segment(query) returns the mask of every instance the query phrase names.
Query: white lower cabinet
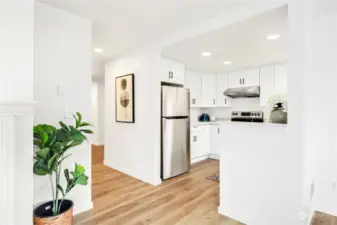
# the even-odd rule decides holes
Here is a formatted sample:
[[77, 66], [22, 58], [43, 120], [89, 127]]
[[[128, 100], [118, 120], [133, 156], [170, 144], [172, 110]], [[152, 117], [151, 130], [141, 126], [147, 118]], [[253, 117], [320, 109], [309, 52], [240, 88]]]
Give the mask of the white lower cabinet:
[[191, 129], [190, 141], [191, 153], [191, 163], [194, 163], [203, 160], [207, 158], [210, 152], [211, 138], [211, 125], [200, 125], [196, 126], [192, 126]]
[[212, 125], [211, 130], [211, 139], [210, 152], [209, 157], [213, 159], [219, 159], [219, 157], [221, 149], [221, 140], [220, 136], [221, 132], [220, 125]]

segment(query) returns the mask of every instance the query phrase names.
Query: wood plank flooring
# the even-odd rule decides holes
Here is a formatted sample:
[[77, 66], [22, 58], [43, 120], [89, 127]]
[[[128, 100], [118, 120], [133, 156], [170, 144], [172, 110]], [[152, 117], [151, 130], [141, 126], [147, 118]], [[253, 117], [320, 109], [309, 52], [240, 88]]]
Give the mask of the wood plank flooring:
[[103, 164], [104, 158], [104, 145], [91, 145], [92, 157], [92, 165], [99, 164]]
[[219, 204], [219, 183], [205, 178], [219, 170], [219, 162], [215, 160], [207, 160], [192, 166], [190, 172], [163, 182], [160, 186], [155, 187], [128, 176], [101, 164], [93, 165], [93, 196], [94, 209], [74, 217], [74, 225], [94, 225], [98, 224], [107, 225], [212, 225], [243, 225], [243, 224], [222, 216], [217, 213], [217, 208]]
[[327, 214], [320, 212], [314, 212], [313, 218], [312, 219], [310, 225], [337, 225], [337, 217]]

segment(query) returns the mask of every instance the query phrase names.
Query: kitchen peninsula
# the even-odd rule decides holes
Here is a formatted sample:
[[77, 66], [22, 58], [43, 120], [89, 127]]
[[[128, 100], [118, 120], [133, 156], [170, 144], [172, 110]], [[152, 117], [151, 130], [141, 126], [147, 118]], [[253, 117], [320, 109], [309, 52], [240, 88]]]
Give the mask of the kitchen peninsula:
[[222, 144], [220, 148], [220, 179], [222, 182], [220, 185], [220, 200], [219, 213], [235, 219], [246, 224], [262, 224], [256, 216], [261, 214], [265, 215], [264, 221], [269, 221], [269, 224], [277, 225], [278, 216], [285, 215], [285, 212], [280, 210], [286, 210], [292, 207], [287, 205], [288, 199], [283, 197], [282, 193], [292, 193], [291, 186], [285, 184], [288, 180], [287, 175], [293, 171], [293, 168], [287, 167], [287, 163], [291, 157], [292, 153], [287, 146], [287, 125], [262, 123], [236, 123], [219, 124], [223, 134], [220, 139]]

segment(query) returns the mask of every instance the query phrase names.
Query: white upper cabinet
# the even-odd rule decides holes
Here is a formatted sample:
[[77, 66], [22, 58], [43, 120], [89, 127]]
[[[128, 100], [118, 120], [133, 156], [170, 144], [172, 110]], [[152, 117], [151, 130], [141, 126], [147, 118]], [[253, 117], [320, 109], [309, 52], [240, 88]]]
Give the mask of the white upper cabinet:
[[186, 70], [185, 73], [185, 84], [184, 86], [189, 89], [190, 89], [190, 105], [196, 107], [201, 105], [202, 103], [202, 95], [201, 91], [202, 87], [202, 77], [201, 75], [197, 73], [192, 71]]
[[185, 66], [183, 63], [175, 62], [175, 61], [164, 58], [162, 58], [161, 73], [161, 81], [171, 83], [180, 84], [184, 84], [185, 76]]
[[228, 87], [231, 88], [246, 87], [255, 86], [259, 86], [260, 83], [259, 78], [259, 68], [254, 68], [256, 69], [249, 69], [237, 71], [229, 72], [228, 75]]
[[211, 75], [203, 75], [202, 78], [202, 106], [205, 107], [215, 107], [216, 105], [216, 77], [217, 76], [209, 74]]
[[262, 106], [266, 106], [266, 104], [268, 101], [270, 96], [273, 95], [275, 88], [275, 82], [274, 71], [275, 67], [273, 66], [266, 66], [260, 68], [260, 105]]
[[241, 71], [232, 71], [234, 72], [229, 72], [227, 76], [228, 76], [227, 81], [228, 81], [227, 86], [228, 84], [228, 88], [234, 88], [241, 87], [243, 84], [242, 80], [243, 78], [243, 72]]
[[287, 64], [278, 64], [280, 65], [275, 65], [275, 93], [279, 94], [283, 94], [287, 93], [287, 77], [288, 73], [287, 68]]
[[230, 106], [230, 98], [227, 97], [223, 94], [226, 89], [228, 88], [227, 81], [227, 75], [226, 73], [224, 74], [218, 74], [216, 78], [216, 105], [220, 107], [226, 107]]
[[242, 74], [243, 74], [242, 81], [242, 86], [244, 87], [259, 86], [260, 84], [259, 72], [259, 68], [254, 68], [256, 69], [248, 69], [243, 71]]

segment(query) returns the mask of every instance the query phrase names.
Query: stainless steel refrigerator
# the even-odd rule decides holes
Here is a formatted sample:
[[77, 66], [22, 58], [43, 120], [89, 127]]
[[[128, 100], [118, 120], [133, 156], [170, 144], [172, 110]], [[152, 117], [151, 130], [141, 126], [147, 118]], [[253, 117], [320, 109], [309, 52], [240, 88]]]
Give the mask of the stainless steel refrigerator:
[[189, 90], [182, 87], [167, 86], [162, 85], [161, 102], [162, 107], [161, 112], [161, 171], [161, 176], [163, 180], [182, 174], [190, 170], [190, 120], [189, 116], [190, 112], [189, 95]]

